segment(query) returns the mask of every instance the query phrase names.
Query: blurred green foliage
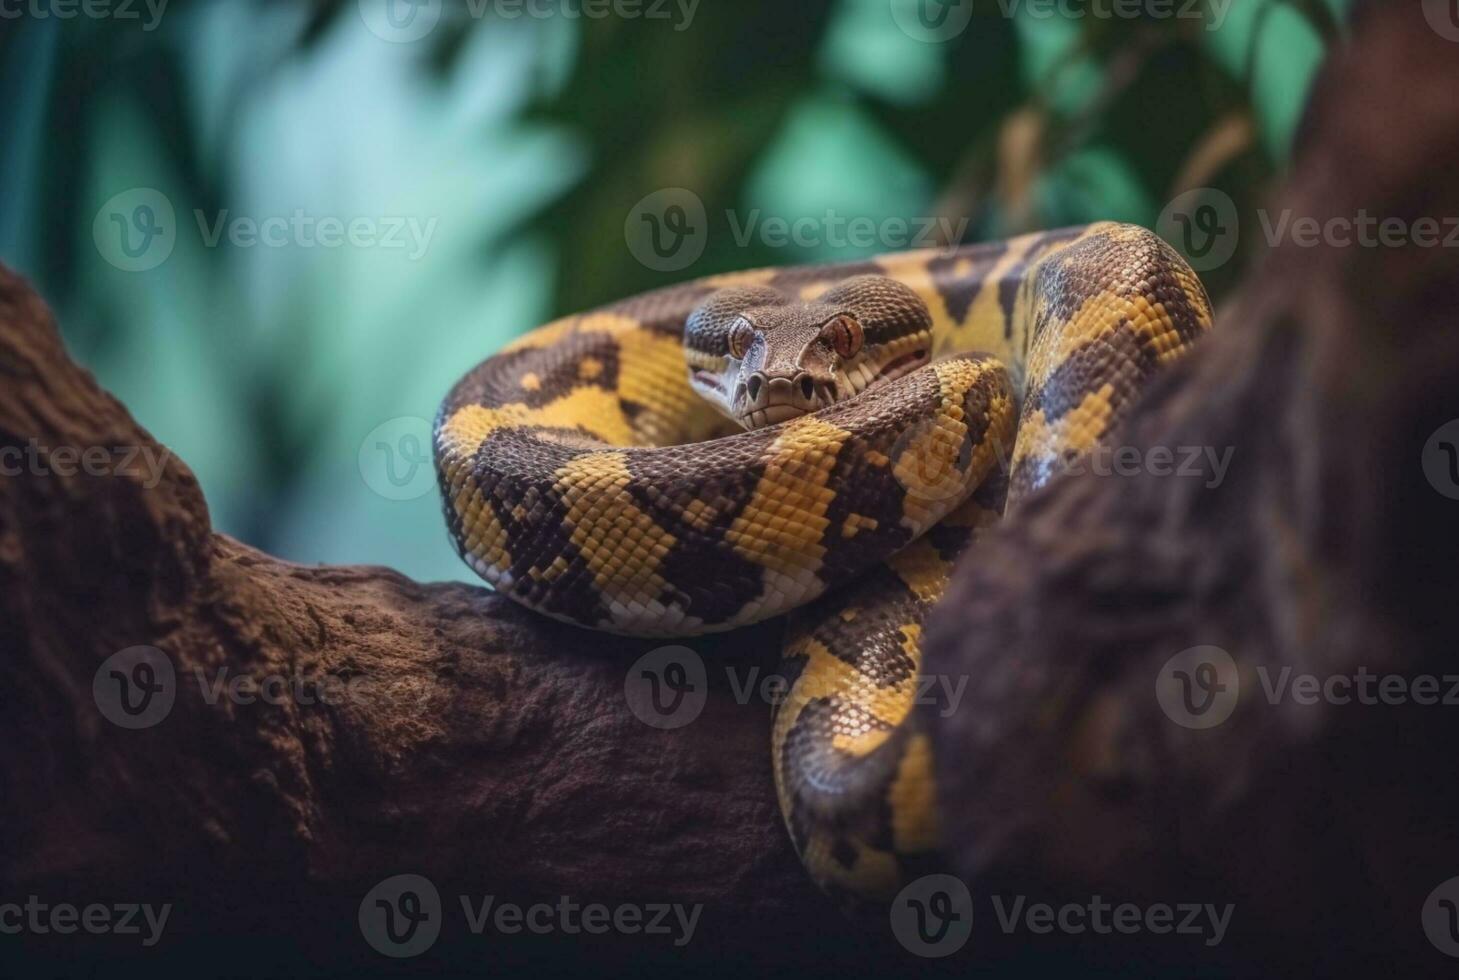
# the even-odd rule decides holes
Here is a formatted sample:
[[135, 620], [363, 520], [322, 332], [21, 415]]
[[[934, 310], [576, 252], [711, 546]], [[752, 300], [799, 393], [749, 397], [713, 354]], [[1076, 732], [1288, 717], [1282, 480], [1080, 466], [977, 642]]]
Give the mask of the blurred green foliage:
[[[219, 528], [296, 561], [387, 563], [419, 578], [471, 577], [450, 552], [434, 492], [384, 493], [362, 468], [372, 432], [392, 418], [428, 420], [453, 379], [509, 338], [551, 317], [688, 277], [749, 267], [855, 257], [884, 248], [737, 240], [732, 223], [768, 217], [966, 218], [965, 241], [1113, 217], [1152, 226], [1167, 202], [1190, 187], [1218, 187], [1247, 215], [1272, 189], [1288, 160], [1312, 78], [1327, 48], [1342, 41], [1347, 0], [1211, 0], [1202, 20], [1156, 16], [1188, 2], [1150, 3], [1138, 18], [1099, 16], [1114, 0], [1064, 0], [1056, 17], [1045, 0], [974, 0], [969, 25], [950, 40], [931, 44], [900, 28], [911, 0], [669, 5], [667, 18], [571, 16], [512, 16], [512, 0], [446, 3], [436, 27], [420, 40], [398, 44], [369, 29], [372, 0], [314, 3], [173, 0], [157, 21], [72, 18], [27, 14], [0, 27], [0, 166], [0, 258], [36, 280], [56, 309], [73, 352], [200, 476]], [[217, 223], [295, 214], [320, 218], [412, 218], [429, 231], [424, 248], [242, 244], [206, 235]], [[693, 190], [710, 216], [706, 251], [688, 269], [659, 273], [636, 260], [625, 242], [625, 220], [638, 200], [669, 186]], [[134, 273], [106, 261], [92, 231], [105, 202], [136, 187], [159, 190], [176, 211], [176, 246], [161, 265]], [[1205, 276], [1219, 302], [1261, 240], [1244, 235], [1236, 259]]]

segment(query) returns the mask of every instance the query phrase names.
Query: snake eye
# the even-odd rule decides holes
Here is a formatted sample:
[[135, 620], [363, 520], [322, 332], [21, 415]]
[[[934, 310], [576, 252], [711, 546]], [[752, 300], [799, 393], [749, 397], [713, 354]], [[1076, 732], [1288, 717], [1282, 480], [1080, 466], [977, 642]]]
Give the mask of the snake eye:
[[739, 318], [731, 328], [728, 337], [729, 354], [737, 359], [744, 359], [755, 337], [755, 331], [747, 319]]
[[844, 359], [853, 357], [861, 350], [864, 338], [863, 330], [859, 322], [849, 315], [842, 314], [834, 318], [823, 327], [821, 334], [840, 357]]

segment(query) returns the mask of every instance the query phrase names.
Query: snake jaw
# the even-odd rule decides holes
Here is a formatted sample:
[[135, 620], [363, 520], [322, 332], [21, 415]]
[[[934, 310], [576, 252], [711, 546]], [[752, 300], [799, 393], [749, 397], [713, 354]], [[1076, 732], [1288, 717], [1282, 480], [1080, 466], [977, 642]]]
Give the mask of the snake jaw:
[[801, 371], [790, 377], [780, 376], [772, 377], [761, 371], [751, 373], [736, 386], [732, 405], [735, 421], [750, 431], [816, 412], [830, 403], [821, 398], [822, 387], [809, 372]]

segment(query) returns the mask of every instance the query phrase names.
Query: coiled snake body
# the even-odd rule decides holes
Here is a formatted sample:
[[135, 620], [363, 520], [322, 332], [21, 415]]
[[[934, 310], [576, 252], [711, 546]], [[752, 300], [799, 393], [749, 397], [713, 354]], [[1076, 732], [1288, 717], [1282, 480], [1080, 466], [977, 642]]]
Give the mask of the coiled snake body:
[[557, 321], [527, 334], [468, 373], [449, 393], [436, 420], [434, 446], [450, 534], [461, 556], [497, 590], [542, 613], [590, 628], [645, 637], [681, 636], [729, 629], [792, 611], [783, 670], [794, 685], [775, 713], [772, 746], [777, 791], [791, 837], [812, 875], [829, 891], [884, 898], [937, 847], [930, 744], [912, 707], [919, 690], [921, 624], [971, 537], [1104, 438], [1123, 417], [1146, 378], [1185, 350], [1211, 323], [1211, 308], [1199, 280], [1177, 253], [1145, 229], [1101, 224], [949, 250], [902, 253], [864, 262], [773, 269], [699, 279]]

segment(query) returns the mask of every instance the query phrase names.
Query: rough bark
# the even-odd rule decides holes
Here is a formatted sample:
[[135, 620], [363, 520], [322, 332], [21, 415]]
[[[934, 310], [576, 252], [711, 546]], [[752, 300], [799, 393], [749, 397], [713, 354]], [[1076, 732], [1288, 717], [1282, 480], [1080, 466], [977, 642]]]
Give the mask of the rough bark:
[[[1229, 471], [1216, 487], [1210, 465], [1200, 477], [1066, 475], [981, 545], [930, 622], [927, 671], [970, 679], [967, 701], [950, 717], [934, 717], [939, 785], [960, 872], [980, 891], [1007, 887], [1052, 897], [1235, 901], [1233, 932], [1252, 962], [1323, 960], [1328, 973], [1397, 959], [1431, 971], [1450, 965], [1425, 939], [1419, 913], [1432, 889], [1459, 872], [1452, 752], [1459, 721], [1457, 706], [1302, 704], [1289, 694], [1273, 705], [1266, 690], [1288, 666], [1295, 675], [1453, 675], [1459, 505], [1430, 484], [1421, 461], [1432, 432], [1459, 415], [1459, 258], [1453, 247], [1299, 247], [1288, 238], [1248, 277], [1239, 300], [1225, 304], [1203, 349], [1163, 377], [1117, 442], [1145, 461], [1155, 447], [1232, 449]], [[1355, 27], [1356, 42], [1324, 69], [1291, 180], [1269, 215], [1400, 218], [1412, 229], [1419, 219], [1459, 217], [1459, 46], [1430, 29], [1418, 4], [1372, 4]], [[1203, 644], [1223, 648], [1236, 664], [1235, 712], [1219, 726], [1197, 731], [1176, 724], [1156, 700], [1157, 680], [1174, 654]]]

